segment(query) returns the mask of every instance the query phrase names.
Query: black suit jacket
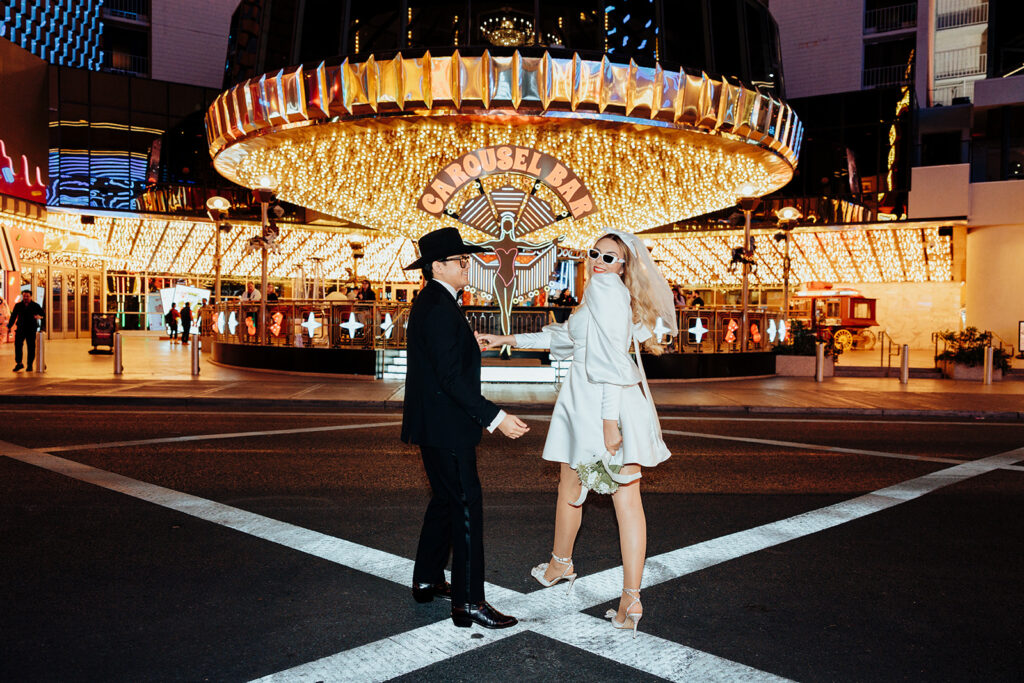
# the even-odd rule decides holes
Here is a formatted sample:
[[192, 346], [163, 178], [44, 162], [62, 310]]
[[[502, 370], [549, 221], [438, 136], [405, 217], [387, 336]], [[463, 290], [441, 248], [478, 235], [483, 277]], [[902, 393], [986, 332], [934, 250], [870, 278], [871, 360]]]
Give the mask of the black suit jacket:
[[499, 408], [480, 394], [481, 354], [478, 345], [462, 311], [446, 288], [438, 282], [430, 281], [417, 297], [410, 312], [407, 333], [407, 371], [401, 439], [407, 443], [444, 448], [474, 447], [480, 441], [483, 427], [488, 426], [499, 413]]

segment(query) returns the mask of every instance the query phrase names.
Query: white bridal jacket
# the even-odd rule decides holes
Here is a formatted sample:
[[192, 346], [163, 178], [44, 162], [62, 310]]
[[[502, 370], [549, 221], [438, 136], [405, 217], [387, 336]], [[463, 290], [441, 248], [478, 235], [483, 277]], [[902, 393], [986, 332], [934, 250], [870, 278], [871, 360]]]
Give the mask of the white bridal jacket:
[[565, 322], [548, 325], [541, 332], [515, 335], [515, 346], [521, 348], [548, 348], [555, 359], [572, 358], [571, 367], [557, 399], [542, 457], [546, 460], [567, 463], [575, 469], [578, 463], [594, 462], [605, 453], [602, 419], [619, 420], [624, 445], [613, 462], [653, 467], [667, 459], [671, 454], [663, 441], [654, 405], [641, 386], [643, 377], [628, 353], [633, 337], [642, 342], [651, 336], [646, 328], [632, 323], [629, 291], [616, 273], [592, 275], [581, 304]]

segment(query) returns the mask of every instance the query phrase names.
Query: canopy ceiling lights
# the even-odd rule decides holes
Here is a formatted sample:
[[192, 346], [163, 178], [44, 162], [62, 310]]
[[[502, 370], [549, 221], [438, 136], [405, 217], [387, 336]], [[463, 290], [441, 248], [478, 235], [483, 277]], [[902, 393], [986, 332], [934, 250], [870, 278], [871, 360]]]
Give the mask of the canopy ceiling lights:
[[728, 79], [715, 79], [705, 74], [580, 59], [491, 55], [464, 57], [456, 51], [451, 56], [352, 61], [306, 69], [296, 67], [241, 83], [219, 96], [207, 114], [207, 133], [215, 166], [226, 178], [252, 188], [266, 175], [277, 179], [276, 195], [281, 199], [387, 233], [414, 238], [451, 221], [430, 216], [416, 209], [416, 198], [437, 171], [464, 153], [491, 145], [517, 145], [537, 149], [561, 159], [584, 179], [599, 211], [585, 219], [536, 233], [535, 240], [549, 239], [568, 228], [568, 244], [582, 247], [606, 226], [637, 232], [733, 205], [739, 186], [749, 182], [760, 196], [781, 187], [793, 176], [803, 128], [789, 105]]

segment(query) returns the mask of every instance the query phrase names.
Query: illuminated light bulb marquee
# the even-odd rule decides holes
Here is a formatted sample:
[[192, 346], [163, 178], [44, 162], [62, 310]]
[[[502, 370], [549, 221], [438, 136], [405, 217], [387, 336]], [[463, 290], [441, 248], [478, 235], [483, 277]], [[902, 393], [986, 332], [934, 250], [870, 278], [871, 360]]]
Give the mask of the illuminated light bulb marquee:
[[[213, 276], [213, 224], [208, 221], [160, 218], [152, 215], [124, 217], [95, 216], [92, 224], [82, 224], [79, 213], [49, 210], [45, 221], [0, 213], [0, 226], [45, 232], [44, 242], [54, 264], [99, 267], [105, 264], [108, 270], [207, 276]], [[827, 281], [856, 283], [905, 282], [949, 282], [953, 280], [952, 237], [939, 234], [939, 224], [834, 230], [798, 228], [791, 233], [792, 283]], [[271, 260], [270, 278], [293, 279], [304, 267], [307, 280], [313, 275], [308, 268], [312, 258], [322, 258], [320, 276], [326, 281], [351, 279], [354, 274], [375, 282], [418, 282], [419, 272], [400, 269], [417, 258], [413, 242], [405, 237], [363, 235], [299, 225], [283, 225], [279, 241], [283, 250]], [[652, 255], [669, 281], [693, 287], [724, 289], [739, 287], [740, 276], [727, 270], [729, 248], [742, 239], [735, 233], [695, 233], [653, 238]], [[258, 278], [260, 267], [258, 255], [243, 256], [245, 243], [260, 231], [259, 223], [236, 223], [223, 239], [223, 272], [225, 277]], [[756, 236], [758, 269], [753, 286], [780, 287], [782, 280], [782, 246], [767, 233], [757, 232]], [[46, 252], [21, 249], [22, 261], [46, 262]], [[543, 188], [535, 194], [558, 208], [557, 196]], [[511, 176], [484, 178], [483, 187], [498, 187]], [[363, 245], [365, 257], [356, 261], [352, 256], [352, 241]], [[555, 235], [572, 226], [573, 220], [561, 220], [553, 225]], [[470, 185], [453, 202], [479, 192]], [[519, 188], [528, 193], [532, 183], [524, 175]]]
[[[437, 170], [469, 151], [492, 146], [517, 146], [547, 152], [582, 173], [599, 211], [568, 226], [566, 246], [585, 247], [605, 226], [630, 231], [652, 228], [733, 205], [740, 185], [750, 182], [760, 196], [781, 187], [793, 176], [803, 128], [790, 106], [736, 82], [695, 73], [572, 58], [508, 56], [461, 56], [457, 51], [450, 55], [346, 62], [336, 66], [297, 67], [241, 83], [221, 95], [207, 113], [207, 133], [215, 166], [222, 175], [249, 188], [269, 174], [280, 180], [276, 192], [279, 198], [377, 230], [415, 239], [446, 224], [446, 219], [417, 211], [413, 201]], [[551, 226], [534, 234], [535, 241], [551, 240], [560, 228]]]

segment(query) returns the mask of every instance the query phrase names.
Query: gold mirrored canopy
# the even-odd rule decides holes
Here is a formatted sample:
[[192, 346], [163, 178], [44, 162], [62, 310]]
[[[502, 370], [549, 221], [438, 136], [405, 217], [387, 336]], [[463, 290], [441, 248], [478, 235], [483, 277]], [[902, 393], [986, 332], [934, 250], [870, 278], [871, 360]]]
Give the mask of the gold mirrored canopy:
[[802, 137], [802, 126], [789, 105], [730, 79], [609, 62], [519, 55], [462, 57], [456, 50], [451, 56], [389, 59], [292, 68], [241, 83], [220, 95], [207, 113], [207, 135], [216, 168], [225, 177], [251, 188], [263, 177], [275, 178], [279, 198], [385, 232], [416, 237], [447, 222], [416, 209], [416, 199], [429, 180], [456, 157], [480, 147], [502, 144], [529, 146], [557, 157], [585, 180], [599, 211], [569, 226], [562, 222], [548, 229], [553, 235], [566, 234], [570, 242], [582, 244], [605, 225], [636, 232], [734, 205], [738, 187], [750, 182], [761, 196], [781, 187], [792, 177]]

